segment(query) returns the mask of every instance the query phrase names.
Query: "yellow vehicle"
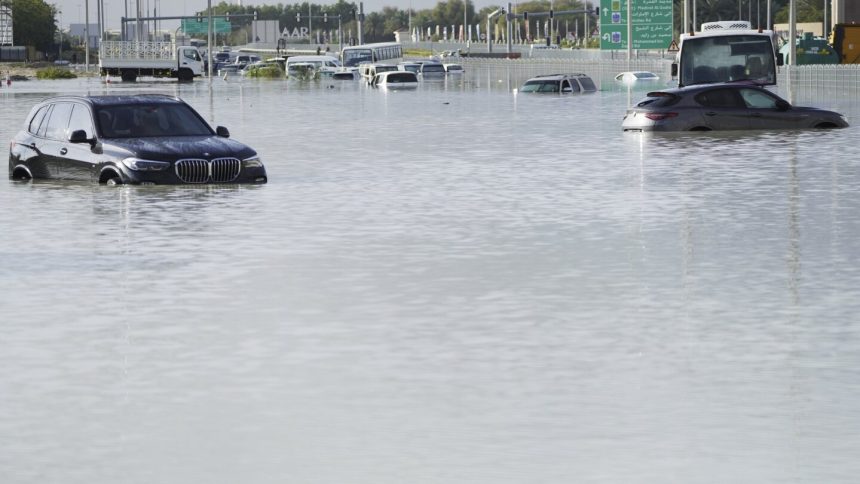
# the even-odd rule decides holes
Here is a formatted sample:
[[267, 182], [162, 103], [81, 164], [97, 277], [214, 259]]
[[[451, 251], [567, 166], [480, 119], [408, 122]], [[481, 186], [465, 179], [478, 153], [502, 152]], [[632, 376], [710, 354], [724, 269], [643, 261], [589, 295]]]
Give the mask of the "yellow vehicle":
[[836, 24], [833, 29], [830, 36], [830, 43], [833, 47], [839, 56], [841, 64], [856, 64], [860, 63], [860, 24]]

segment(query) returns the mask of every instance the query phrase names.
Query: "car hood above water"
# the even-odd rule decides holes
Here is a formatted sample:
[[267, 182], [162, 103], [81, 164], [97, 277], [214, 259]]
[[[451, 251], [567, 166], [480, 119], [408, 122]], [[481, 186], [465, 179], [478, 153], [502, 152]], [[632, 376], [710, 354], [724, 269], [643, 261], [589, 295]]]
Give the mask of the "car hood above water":
[[245, 159], [254, 155], [255, 151], [242, 143], [234, 140], [213, 135], [209, 136], [156, 137], [150, 138], [122, 138], [106, 139], [103, 143], [105, 151], [126, 151], [127, 155], [149, 160], [170, 162], [185, 158], [208, 159], [227, 157]]

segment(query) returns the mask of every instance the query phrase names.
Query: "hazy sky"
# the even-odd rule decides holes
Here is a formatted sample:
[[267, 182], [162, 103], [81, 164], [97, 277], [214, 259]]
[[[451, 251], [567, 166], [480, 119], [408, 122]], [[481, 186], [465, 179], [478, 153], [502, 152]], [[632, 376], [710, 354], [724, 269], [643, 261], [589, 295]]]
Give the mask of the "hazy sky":
[[[169, 16], [192, 15], [197, 11], [204, 10], [207, 5], [206, 0], [140, 0], [142, 9], [146, 11], [148, 5], [150, 11], [157, 8], [160, 16]], [[64, 28], [71, 23], [84, 23], [86, 0], [60, 0], [56, 1], [46, 0], [55, 5], [62, 11], [61, 22]], [[412, 8], [419, 9], [431, 8], [438, 4], [438, 0], [363, 0], [365, 12], [379, 11], [385, 6], [395, 6], [402, 9]], [[121, 0], [102, 0], [105, 10], [105, 21], [107, 29], [119, 29], [121, 17], [125, 14], [125, 3]], [[274, 5], [280, 2], [286, 5], [296, 3], [286, 0], [271, 0], [269, 1], [246, 1], [243, 5], [264, 4]], [[490, 5], [501, 5], [502, 2], [490, 0], [467, 0], [474, 3], [477, 9]], [[89, 0], [89, 13], [90, 23], [96, 23], [96, 0]], [[134, 0], [128, 0], [129, 17], [134, 17], [135, 5]], [[179, 22], [175, 21], [172, 28], [178, 27]], [[212, 0], [213, 5], [218, 4], [220, 0]], [[169, 24], [165, 21], [165, 28], [170, 28]], [[311, 3], [324, 3], [311, 1]]]

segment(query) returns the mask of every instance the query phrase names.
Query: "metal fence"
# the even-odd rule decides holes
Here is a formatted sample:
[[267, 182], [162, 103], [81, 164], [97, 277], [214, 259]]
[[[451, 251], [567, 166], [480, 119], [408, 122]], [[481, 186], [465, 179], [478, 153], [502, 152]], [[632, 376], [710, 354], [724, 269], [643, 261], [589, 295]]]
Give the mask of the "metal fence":
[[24, 62], [28, 60], [28, 55], [27, 48], [23, 46], [16, 46], [12, 47], [0, 47], [0, 62]]
[[[540, 75], [566, 73], [583, 73], [591, 77], [602, 90], [615, 85], [615, 77], [618, 73], [626, 71], [651, 71], [668, 81], [670, 77], [671, 61], [666, 59], [648, 59], [644, 58], [627, 60], [611, 59], [543, 58], [497, 59], [461, 57], [453, 58], [453, 62], [460, 62], [469, 70], [479, 71], [486, 74], [487, 78], [506, 81], [513, 87], [517, 87], [530, 78]], [[664, 82], [660, 87], [666, 87]]]
[[[657, 56], [641, 56], [628, 60], [618, 55], [594, 59], [571, 55], [565, 56], [542, 55], [517, 59], [497, 59], [466, 57], [453, 58], [452, 62], [460, 62], [468, 68], [490, 72], [489, 76], [498, 79], [511, 79], [513, 83], [523, 82], [530, 77], [546, 74], [581, 72], [590, 76], [603, 88], [612, 84], [617, 73], [628, 71], [652, 71], [668, 82], [671, 74], [671, 59]], [[856, 100], [860, 103], [860, 65], [804, 65], [802, 66], [784, 66], [779, 69], [778, 76], [779, 91], [792, 97], [796, 101], [816, 101], [835, 98], [843, 102]], [[667, 87], [664, 82], [660, 87]]]

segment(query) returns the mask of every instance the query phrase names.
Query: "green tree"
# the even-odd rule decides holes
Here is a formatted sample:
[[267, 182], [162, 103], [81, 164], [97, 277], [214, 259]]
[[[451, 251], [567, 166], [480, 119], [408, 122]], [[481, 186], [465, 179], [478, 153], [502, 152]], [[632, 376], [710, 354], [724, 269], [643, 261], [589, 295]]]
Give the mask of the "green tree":
[[[796, 6], [797, 22], [821, 22], [823, 19], [823, 5], [817, 2], [814, 4], [808, 1], [798, 0]], [[786, 4], [784, 7], [778, 10], [774, 18], [775, 23], [788, 23], [790, 6]]]
[[53, 50], [54, 38], [57, 28], [56, 23], [57, 9], [41, 0], [8, 0], [7, 4], [12, 7], [13, 17], [13, 42], [17, 45], [33, 46], [40, 51], [47, 52]]

